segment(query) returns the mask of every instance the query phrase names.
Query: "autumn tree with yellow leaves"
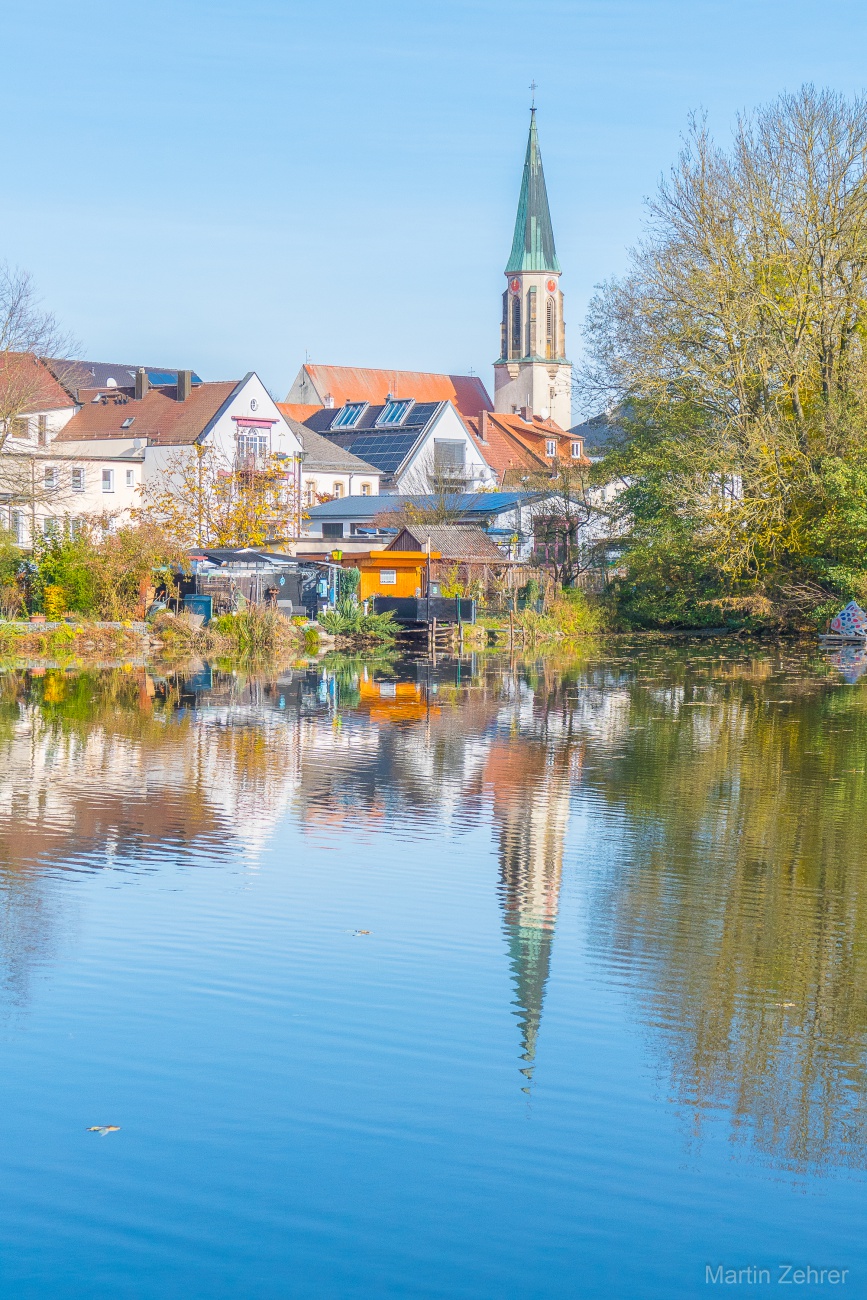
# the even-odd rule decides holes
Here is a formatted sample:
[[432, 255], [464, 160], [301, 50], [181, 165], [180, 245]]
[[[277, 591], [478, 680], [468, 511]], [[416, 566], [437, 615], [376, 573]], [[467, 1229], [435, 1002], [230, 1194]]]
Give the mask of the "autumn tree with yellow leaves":
[[286, 466], [292, 464], [275, 455], [247, 468], [231, 462], [216, 448], [197, 445], [192, 448], [181, 448], [168, 459], [161, 473], [144, 485], [140, 503], [135, 512], [137, 519], [159, 525], [170, 536], [187, 545], [238, 546], [258, 546], [293, 535], [297, 530], [297, 497], [294, 473]]
[[601, 286], [591, 304], [587, 322], [588, 362], [580, 381], [584, 397], [615, 411], [619, 434], [605, 459], [603, 476], [620, 482], [620, 536], [631, 593], [664, 602], [666, 591], [682, 604], [691, 582], [694, 595], [811, 582], [830, 595], [867, 593], [867, 101], [807, 86], [739, 119], [729, 150], [716, 145], [703, 118], [692, 119], [679, 159], [649, 204], [645, 232], [624, 278]]

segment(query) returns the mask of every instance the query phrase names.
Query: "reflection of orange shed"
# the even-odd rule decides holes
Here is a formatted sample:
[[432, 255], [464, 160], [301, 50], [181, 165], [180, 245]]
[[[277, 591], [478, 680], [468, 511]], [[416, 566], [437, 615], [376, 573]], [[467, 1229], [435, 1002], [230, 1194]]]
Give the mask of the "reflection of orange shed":
[[435, 560], [440, 558], [438, 552], [408, 551], [372, 551], [343, 555], [341, 562], [344, 568], [357, 567], [361, 573], [358, 599], [365, 600], [377, 595], [403, 597], [424, 596], [426, 588], [427, 559]]
[[440, 715], [440, 707], [429, 707], [421, 685], [413, 682], [385, 682], [367, 681], [359, 684], [360, 704], [359, 711], [366, 711], [372, 720], [383, 722], [417, 721], [426, 717]]

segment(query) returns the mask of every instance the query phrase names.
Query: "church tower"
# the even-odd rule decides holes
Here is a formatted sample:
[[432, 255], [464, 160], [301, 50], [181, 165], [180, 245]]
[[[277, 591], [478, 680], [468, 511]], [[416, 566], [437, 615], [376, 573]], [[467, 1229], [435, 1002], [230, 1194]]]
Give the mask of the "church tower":
[[500, 357], [495, 364], [495, 412], [523, 413], [526, 407], [533, 416], [552, 419], [564, 429], [571, 427], [571, 363], [566, 360], [562, 293], [559, 288], [560, 267], [556, 254], [536, 124], [536, 110], [533, 106], [512, 248], [505, 272], [508, 283], [503, 298]]

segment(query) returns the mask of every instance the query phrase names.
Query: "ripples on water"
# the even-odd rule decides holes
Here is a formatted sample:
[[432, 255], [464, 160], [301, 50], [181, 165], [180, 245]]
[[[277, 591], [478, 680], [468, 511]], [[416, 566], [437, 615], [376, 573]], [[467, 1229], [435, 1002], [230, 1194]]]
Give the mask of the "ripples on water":
[[[827, 660], [793, 650], [622, 643], [575, 660], [334, 663], [255, 676], [209, 669], [5, 672], [0, 678], [0, 1026], [6, 1059], [0, 1086], [4, 1294], [26, 1297], [540, 1296], [673, 1297], [707, 1294], [705, 1267], [847, 1267], [847, 1295], [863, 1295], [867, 950], [864, 835], [867, 721], [858, 655]], [[121, 1125], [105, 1138], [85, 1132], [92, 1123]]]

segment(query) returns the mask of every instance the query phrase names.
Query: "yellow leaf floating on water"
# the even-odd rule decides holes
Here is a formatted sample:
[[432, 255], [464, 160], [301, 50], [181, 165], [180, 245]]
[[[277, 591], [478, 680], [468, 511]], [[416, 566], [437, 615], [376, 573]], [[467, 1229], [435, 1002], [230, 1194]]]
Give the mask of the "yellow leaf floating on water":
[[100, 1136], [105, 1136], [109, 1133], [120, 1131], [120, 1126], [106, 1125], [108, 1126], [92, 1126], [87, 1129], [88, 1132], [94, 1132], [100, 1134]]

